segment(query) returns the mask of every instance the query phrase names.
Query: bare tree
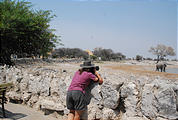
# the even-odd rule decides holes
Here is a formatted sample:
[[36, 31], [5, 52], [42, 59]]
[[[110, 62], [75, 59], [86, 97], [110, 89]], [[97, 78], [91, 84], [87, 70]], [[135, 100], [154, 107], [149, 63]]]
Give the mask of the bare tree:
[[167, 51], [167, 55], [174, 56], [176, 55], [173, 48], [169, 46], [168, 48], [167, 46], [167, 50], [166, 53]]
[[166, 46], [162, 44], [159, 44], [155, 47], [150, 47], [149, 53], [150, 52], [155, 55], [157, 55], [157, 61], [158, 63], [160, 59], [164, 59], [164, 57], [169, 56], [175, 56], [175, 53], [173, 48], [169, 46]]

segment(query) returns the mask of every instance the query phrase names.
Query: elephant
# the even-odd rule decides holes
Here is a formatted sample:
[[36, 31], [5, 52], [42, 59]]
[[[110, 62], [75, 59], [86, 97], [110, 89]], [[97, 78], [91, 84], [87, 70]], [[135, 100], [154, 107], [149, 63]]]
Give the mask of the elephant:
[[161, 73], [162, 71], [165, 72], [165, 68], [167, 67], [166, 63], [157, 63], [156, 66], [156, 71], [159, 71], [160, 68]]

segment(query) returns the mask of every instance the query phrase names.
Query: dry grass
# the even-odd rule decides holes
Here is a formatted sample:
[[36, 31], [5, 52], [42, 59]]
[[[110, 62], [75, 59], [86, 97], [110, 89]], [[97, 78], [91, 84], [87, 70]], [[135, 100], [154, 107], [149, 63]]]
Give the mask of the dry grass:
[[119, 70], [129, 73], [131, 73], [136, 75], [140, 75], [155, 76], [159, 76], [164, 77], [170, 79], [178, 79], [178, 74], [171, 73], [161, 72], [155, 71], [154, 66], [150, 66], [134, 65], [128, 65], [122, 64], [119, 64], [115, 65], [111, 65], [106, 67], [117, 70]]

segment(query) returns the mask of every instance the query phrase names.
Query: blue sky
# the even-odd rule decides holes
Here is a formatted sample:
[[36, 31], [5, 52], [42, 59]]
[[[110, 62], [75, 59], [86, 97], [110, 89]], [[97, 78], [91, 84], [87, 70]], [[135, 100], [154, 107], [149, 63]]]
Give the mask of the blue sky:
[[64, 44], [64, 47], [75, 48], [87, 49], [92, 50], [97, 47], [100, 47], [114, 50], [114, 52], [120, 52], [124, 54], [128, 57], [134, 57], [137, 55], [141, 55], [145, 57], [157, 57], [148, 52], [148, 51], [151, 46], [155, 46], [158, 44], [164, 44], [173, 47], [178, 52], [177, 46], [178, 42], [177, 41], [177, 4], [176, 0], [49, 0], [29, 0], [33, 4], [35, 9], [52, 10], [57, 17], [52, 20], [50, 24], [52, 28], [56, 29], [56, 34], [61, 36], [62, 43]]

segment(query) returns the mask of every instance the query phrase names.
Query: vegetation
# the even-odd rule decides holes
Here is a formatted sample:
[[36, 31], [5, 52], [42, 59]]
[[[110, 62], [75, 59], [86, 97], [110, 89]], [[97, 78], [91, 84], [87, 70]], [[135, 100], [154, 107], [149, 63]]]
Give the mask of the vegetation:
[[97, 56], [93, 55], [90, 55], [90, 58], [93, 60], [97, 60]]
[[63, 57], [70, 58], [80, 58], [87, 59], [89, 58], [93, 60], [98, 60], [96, 59], [102, 58], [100, 59], [104, 61], [108, 61], [112, 60], [115, 61], [125, 59], [125, 56], [123, 54], [119, 53], [115, 53], [110, 49], [95, 48], [93, 52], [93, 55], [90, 55], [85, 51], [81, 49], [77, 48], [58, 48], [60, 49], [55, 49], [52, 53], [52, 57], [55, 58], [65, 58]]
[[152, 58], [146, 57], [148, 58], [143, 58], [146, 60], [154, 60]]
[[127, 57], [121, 53], [117, 52], [119, 53], [114, 53], [113, 50], [109, 49], [97, 48], [95, 48], [93, 52], [96, 57], [97, 55], [97, 57], [102, 59], [100, 60], [106, 61], [110, 61], [111, 60], [115, 61], [124, 59]]
[[136, 55], [136, 60], [139, 61], [143, 60], [143, 57], [139, 55]]
[[163, 59], [165, 58], [163, 57], [170, 56], [175, 56], [176, 55], [173, 48], [169, 46], [166, 46], [162, 44], [159, 44], [155, 47], [150, 47], [149, 53], [150, 52], [155, 55], [157, 55], [157, 62], [158, 62]]
[[87, 52], [84, 51], [78, 48], [58, 48], [60, 49], [55, 49], [52, 53], [52, 57], [55, 58], [65, 58], [63, 57], [70, 58], [82, 58], [87, 59], [89, 57], [87, 53]]
[[19, 1], [3, 0], [1, 1], [0, 2], [0, 34], [1, 40], [0, 63], [3, 64], [7, 64], [11, 65], [12, 64], [10, 56], [13, 54], [20, 56], [40, 56], [42, 55], [43, 57], [47, 56], [48, 51], [49, 52], [55, 47], [56, 43], [60, 43], [60, 41], [57, 36], [53, 33], [54, 29], [50, 29], [49, 27], [50, 27], [49, 23], [54, 16], [55, 18], [55, 15], [51, 15], [51, 11], [36, 10], [32, 9], [32, 4], [29, 2]]

